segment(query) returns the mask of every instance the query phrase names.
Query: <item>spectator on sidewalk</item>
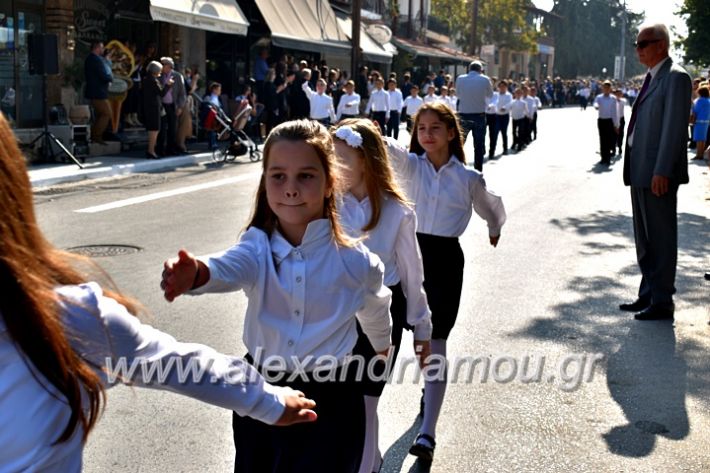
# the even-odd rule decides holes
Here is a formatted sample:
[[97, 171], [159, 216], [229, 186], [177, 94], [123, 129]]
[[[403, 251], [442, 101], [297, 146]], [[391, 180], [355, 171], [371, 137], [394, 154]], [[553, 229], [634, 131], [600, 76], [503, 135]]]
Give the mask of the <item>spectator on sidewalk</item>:
[[171, 155], [185, 153], [186, 149], [179, 149], [177, 143], [177, 119], [183, 113], [186, 100], [186, 94], [184, 80], [181, 74], [174, 70], [174, 62], [172, 58], [168, 57], [162, 57], [160, 62], [163, 64], [162, 74], [160, 79], [163, 85], [167, 84], [170, 80], [173, 84], [162, 97], [163, 107], [166, 113], [162, 116], [160, 132], [158, 133], [156, 152], [160, 155]]
[[142, 80], [143, 112], [141, 120], [146, 128], [148, 136], [148, 144], [146, 157], [150, 159], [157, 159], [160, 157], [156, 152], [156, 145], [161, 124], [161, 116], [164, 112], [162, 99], [174, 84], [171, 80], [165, 83], [160, 80], [160, 75], [163, 67], [161, 63], [154, 61], [147, 65], [146, 70], [147, 74]]
[[696, 144], [696, 155], [692, 160], [702, 160], [707, 143], [708, 130], [710, 122], [710, 90], [707, 83], [704, 84], [698, 88], [698, 97], [695, 101], [692, 108], [691, 121], [693, 124], [693, 140]]
[[84, 96], [90, 101], [94, 111], [94, 120], [91, 130], [91, 138], [93, 142], [101, 144], [106, 144], [103, 138], [103, 135], [109, 123], [112, 113], [108, 98], [108, 90], [109, 84], [113, 81], [112, 68], [110, 58], [104, 57], [104, 44], [100, 41], [91, 43], [90, 52], [86, 59], [84, 64], [85, 84], [85, 89]]

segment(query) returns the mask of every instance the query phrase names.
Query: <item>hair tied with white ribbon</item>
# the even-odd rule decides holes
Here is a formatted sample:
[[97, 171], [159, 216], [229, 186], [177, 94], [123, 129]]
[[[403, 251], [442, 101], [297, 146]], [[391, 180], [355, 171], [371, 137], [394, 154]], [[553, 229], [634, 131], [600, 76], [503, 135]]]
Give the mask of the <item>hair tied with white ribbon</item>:
[[341, 127], [336, 131], [335, 136], [340, 139], [344, 141], [351, 147], [356, 148], [361, 148], [363, 141], [363, 139], [360, 133], [354, 130], [350, 126], [346, 125]]

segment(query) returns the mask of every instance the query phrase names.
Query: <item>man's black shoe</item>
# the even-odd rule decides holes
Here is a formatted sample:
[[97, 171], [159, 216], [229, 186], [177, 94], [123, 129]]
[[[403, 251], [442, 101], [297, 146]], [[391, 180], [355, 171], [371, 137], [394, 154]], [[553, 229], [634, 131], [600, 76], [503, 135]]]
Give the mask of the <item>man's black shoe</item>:
[[632, 303], [627, 303], [619, 305], [619, 310], [631, 312], [636, 312], [641, 311], [649, 307], [650, 303], [649, 301], [640, 299], [638, 299]]
[[646, 309], [639, 313], [635, 314], [634, 318], [637, 320], [647, 321], [654, 320], [674, 320], [674, 306], [671, 302], [671, 304], [654, 304], [650, 306]]

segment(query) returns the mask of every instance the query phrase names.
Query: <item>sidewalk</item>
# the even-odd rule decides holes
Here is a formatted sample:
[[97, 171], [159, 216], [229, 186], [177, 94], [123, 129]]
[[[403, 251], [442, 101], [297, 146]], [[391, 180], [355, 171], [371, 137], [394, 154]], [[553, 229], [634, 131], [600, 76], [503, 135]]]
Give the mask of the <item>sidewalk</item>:
[[135, 153], [87, 158], [83, 170], [73, 163], [54, 163], [28, 164], [28, 170], [32, 188], [45, 187], [64, 183], [138, 173], [168, 170], [212, 160], [212, 152], [203, 151], [184, 155], [167, 157], [156, 160], [143, 158], [142, 153]]

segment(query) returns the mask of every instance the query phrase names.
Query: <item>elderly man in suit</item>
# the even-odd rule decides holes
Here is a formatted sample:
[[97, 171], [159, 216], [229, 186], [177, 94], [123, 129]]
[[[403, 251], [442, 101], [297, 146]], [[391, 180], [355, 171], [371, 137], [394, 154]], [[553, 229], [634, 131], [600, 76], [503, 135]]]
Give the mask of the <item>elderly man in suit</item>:
[[173, 59], [169, 57], [162, 57], [160, 61], [163, 66], [162, 73], [160, 79], [164, 87], [168, 81], [172, 80], [173, 84], [172, 88], [163, 96], [162, 101], [165, 114], [162, 118], [160, 130], [156, 150], [159, 155], [172, 155], [184, 153], [186, 150], [179, 148], [177, 141], [177, 122], [179, 115], [183, 112], [187, 97], [183, 77], [180, 73], [174, 70], [175, 66]]
[[634, 303], [620, 305], [621, 310], [636, 312], [635, 319], [640, 320], [674, 319], [673, 297], [677, 259], [677, 193], [679, 185], [689, 182], [686, 148], [691, 89], [691, 80], [688, 74], [669, 57], [669, 33], [665, 25], [657, 24], [640, 28], [635, 46], [640, 62], [649, 68], [642, 88], [633, 106], [628, 128], [624, 165], [624, 183], [630, 187], [637, 258], [642, 275], [638, 298]]

